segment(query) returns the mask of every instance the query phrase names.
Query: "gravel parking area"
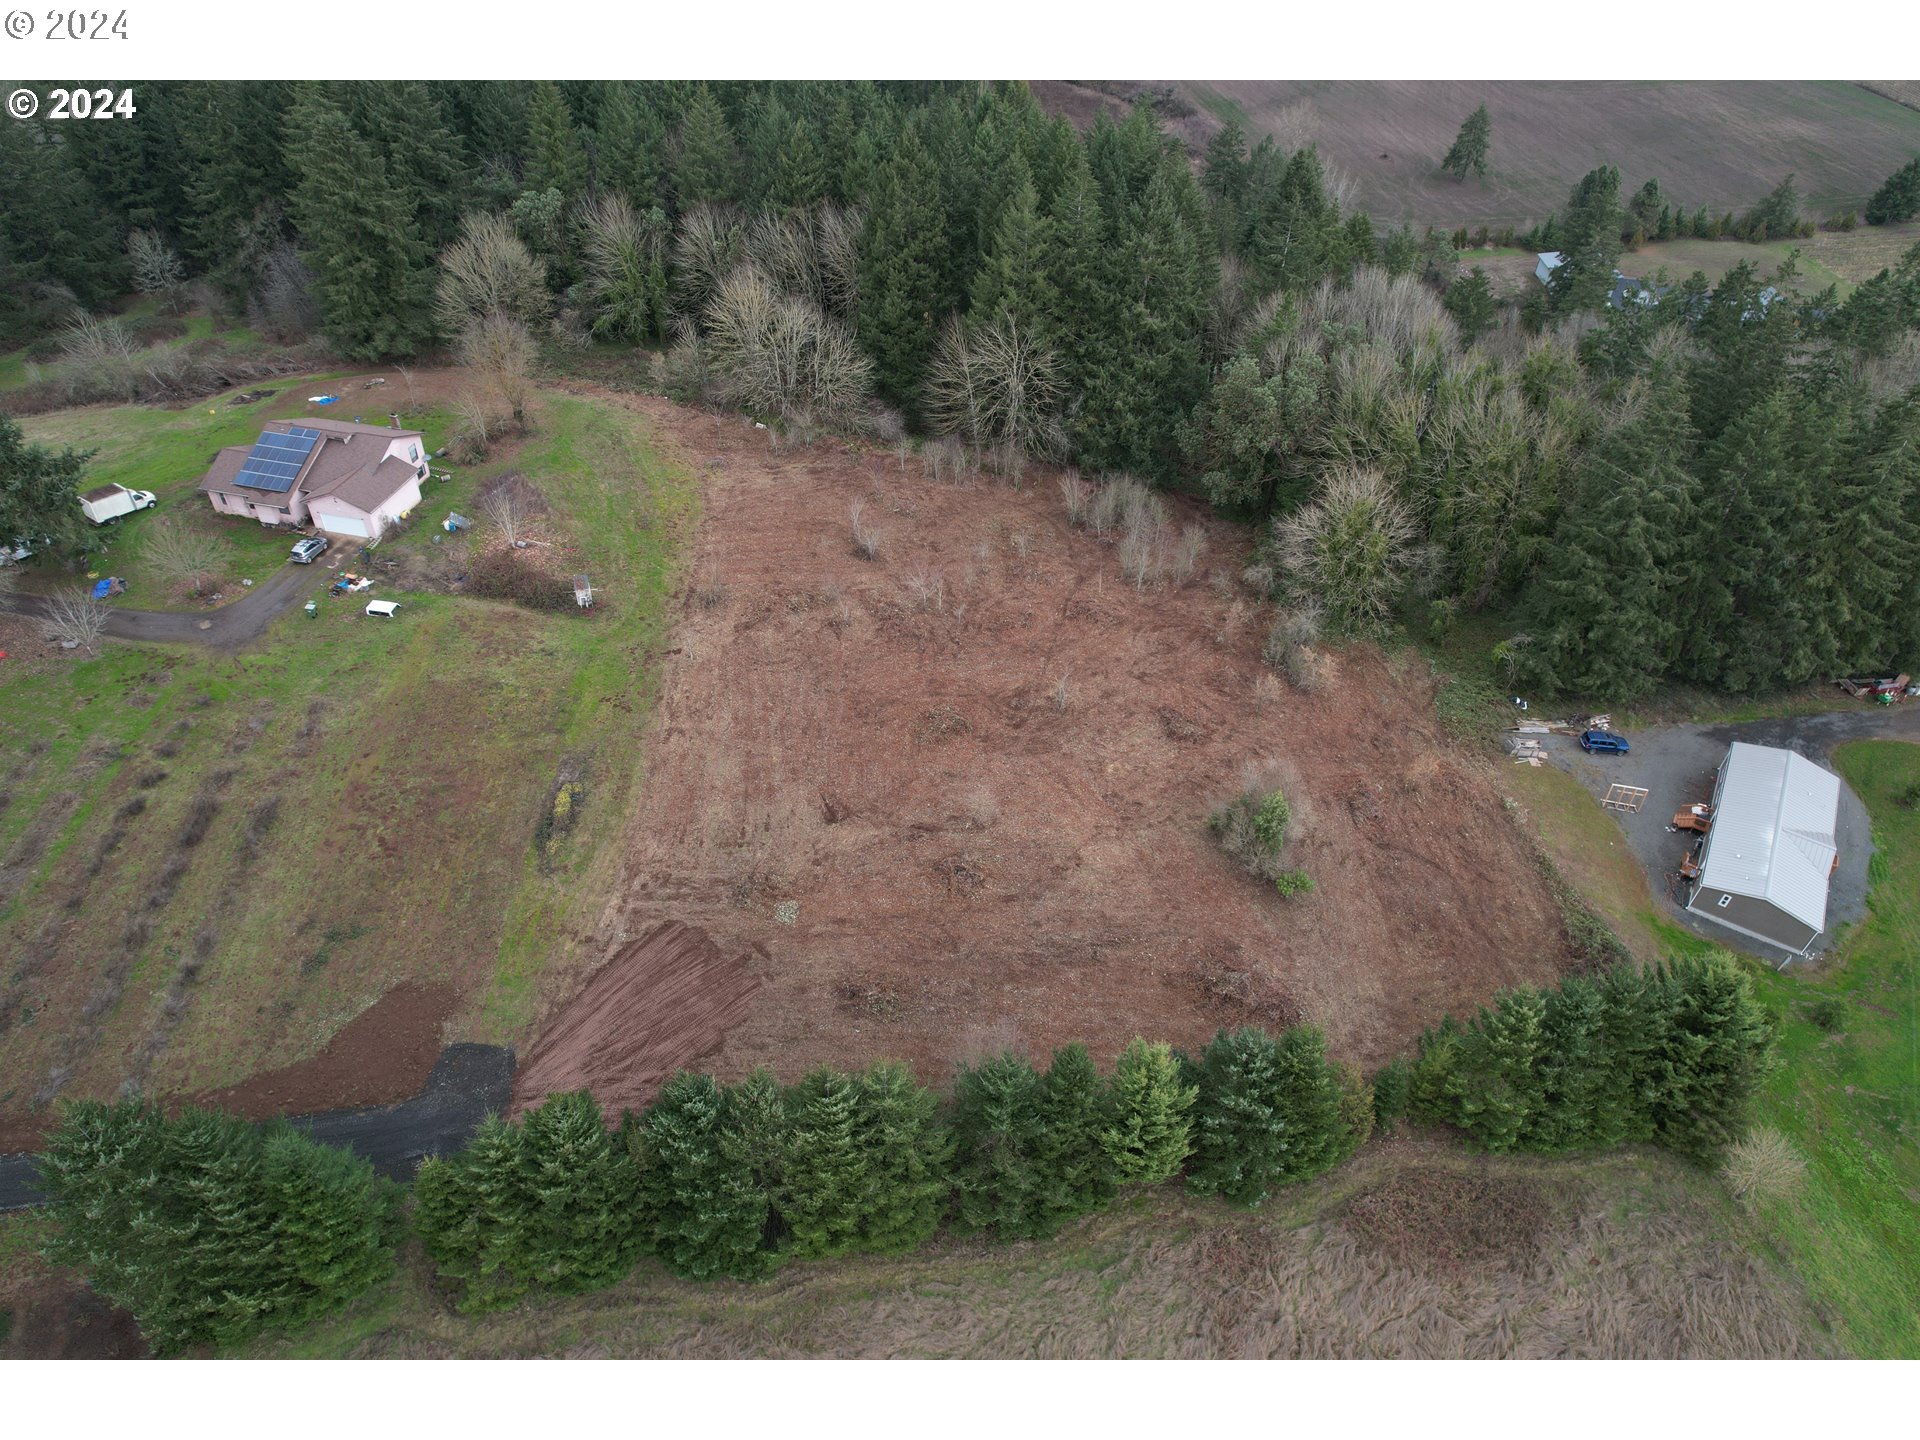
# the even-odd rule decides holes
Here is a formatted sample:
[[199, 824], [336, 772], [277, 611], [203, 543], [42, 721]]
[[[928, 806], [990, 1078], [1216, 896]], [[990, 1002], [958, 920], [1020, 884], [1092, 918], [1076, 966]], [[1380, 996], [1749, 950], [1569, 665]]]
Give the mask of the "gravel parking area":
[[[1693, 837], [1669, 829], [1674, 811], [1712, 797], [1714, 771], [1733, 740], [1793, 750], [1832, 770], [1831, 751], [1845, 741], [1866, 738], [1895, 738], [1920, 741], [1920, 701], [1888, 708], [1871, 708], [1734, 725], [1673, 725], [1628, 733], [1632, 749], [1627, 755], [1595, 755], [1582, 751], [1575, 736], [1539, 736], [1550, 762], [1568, 772], [1599, 800], [1613, 782], [1646, 787], [1649, 794], [1640, 812], [1615, 814], [1634, 854], [1647, 872], [1652, 891], [1665, 916], [1707, 939], [1783, 964], [1793, 954], [1723, 929], [1679, 908], [1678, 864]], [[1863, 804], [1842, 780], [1837, 825], [1839, 864], [1830, 884], [1826, 931], [1815, 941], [1813, 956], [1830, 946], [1839, 927], [1864, 918], [1868, 864], [1873, 851], [1869, 821]]]

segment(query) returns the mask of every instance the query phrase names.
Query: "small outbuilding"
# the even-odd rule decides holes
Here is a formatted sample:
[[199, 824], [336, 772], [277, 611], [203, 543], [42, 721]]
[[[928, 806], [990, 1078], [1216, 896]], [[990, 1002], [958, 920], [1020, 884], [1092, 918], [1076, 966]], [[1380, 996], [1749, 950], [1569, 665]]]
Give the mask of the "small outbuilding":
[[1685, 908], [1734, 932], [1803, 956], [1825, 928], [1829, 881], [1837, 863], [1836, 835], [1840, 782], [1833, 774], [1793, 751], [1734, 741], [1719, 767], [1712, 801], [1711, 828], [1704, 841], [1697, 882]]

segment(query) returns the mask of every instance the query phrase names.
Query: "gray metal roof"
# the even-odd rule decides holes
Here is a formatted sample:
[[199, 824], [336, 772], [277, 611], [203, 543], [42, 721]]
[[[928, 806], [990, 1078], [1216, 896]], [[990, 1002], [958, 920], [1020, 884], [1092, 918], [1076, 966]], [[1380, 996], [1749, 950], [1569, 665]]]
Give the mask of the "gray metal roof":
[[1840, 782], [1834, 775], [1792, 751], [1734, 741], [1723, 764], [1718, 801], [1704, 858], [1701, 886], [1764, 900], [1817, 931], [1825, 927], [1828, 881], [1836, 851], [1835, 833]]

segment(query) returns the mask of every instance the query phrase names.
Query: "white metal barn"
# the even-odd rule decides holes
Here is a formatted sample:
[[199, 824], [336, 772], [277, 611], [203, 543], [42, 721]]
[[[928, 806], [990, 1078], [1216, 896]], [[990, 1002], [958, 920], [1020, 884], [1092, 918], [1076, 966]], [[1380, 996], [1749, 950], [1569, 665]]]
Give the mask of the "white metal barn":
[[1829, 879], [1835, 866], [1839, 782], [1836, 776], [1792, 751], [1734, 741], [1719, 768], [1713, 800], [1712, 823], [1701, 859], [1701, 875], [1686, 909], [1737, 933], [1803, 955], [1825, 928]]

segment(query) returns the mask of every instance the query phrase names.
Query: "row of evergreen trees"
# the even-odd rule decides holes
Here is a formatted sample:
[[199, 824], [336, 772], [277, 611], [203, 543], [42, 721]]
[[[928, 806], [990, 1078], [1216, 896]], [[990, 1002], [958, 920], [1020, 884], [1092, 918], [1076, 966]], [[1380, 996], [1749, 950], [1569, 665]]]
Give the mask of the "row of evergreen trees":
[[[1221, 1031], [1197, 1058], [1136, 1039], [1103, 1077], [1082, 1045], [1063, 1046], [1044, 1071], [1010, 1054], [961, 1071], [945, 1104], [895, 1061], [853, 1075], [824, 1068], [787, 1087], [762, 1070], [731, 1086], [684, 1072], [611, 1133], [587, 1091], [553, 1096], [518, 1124], [490, 1116], [463, 1151], [423, 1164], [414, 1186], [413, 1230], [468, 1312], [506, 1306], [531, 1293], [579, 1293], [615, 1283], [645, 1254], [687, 1279], [763, 1278], [787, 1260], [913, 1250], [944, 1226], [1005, 1240], [1046, 1238], [1126, 1189], [1184, 1177], [1189, 1191], [1249, 1206], [1341, 1163], [1381, 1123], [1406, 1115], [1455, 1127], [1489, 1151], [1565, 1152], [1649, 1142], [1707, 1161], [1744, 1133], [1749, 1106], [1772, 1061], [1773, 1027], [1736, 960], [1719, 953], [1504, 993], [1463, 1026], [1449, 1018], [1369, 1081], [1327, 1058], [1317, 1029]], [[190, 1110], [171, 1120], [148, 1103], [70, 1103], [41, 1166], [57, 1228], [48, 1256], [85, 1271], [97, 1292], [130, 1310], [158, 1349], [236, 1342], [266, 1327], [298, 1325], [342, 1304], [391, 1273], [402, 1226], [399, 1189], [346, 1152], [318, 1145], [281, 1122], [257, 1128], [233, 1117]]]
[[1398, 1061], [1379, 1086], [1396, 1105], [1403, 1094], [1413, 1115], [1460, 1128], [1488, 1151], [1568, 1152], [1632, 1143], [1653, 1143], [1697, 1159], [1711, 1159], [1746, 1132], [1750, 1104], [1771, 1063], [1775, 1026], [1735, 961], [1722, 951], [1646, 969], [1621, 967], [1595, 978], [1573, 977], [1551, 990], [1524, 988], [1504, 992], [1463, 1026], [1450, 1017], [1422, 1036], [1411, 1068]]

